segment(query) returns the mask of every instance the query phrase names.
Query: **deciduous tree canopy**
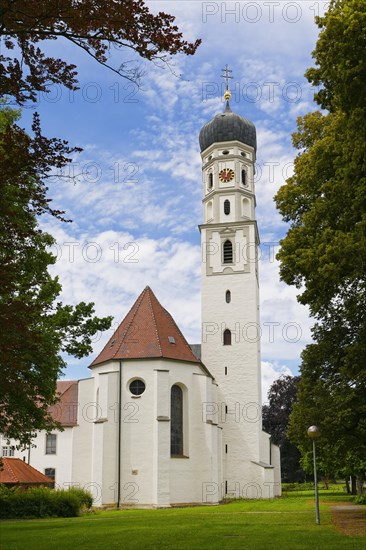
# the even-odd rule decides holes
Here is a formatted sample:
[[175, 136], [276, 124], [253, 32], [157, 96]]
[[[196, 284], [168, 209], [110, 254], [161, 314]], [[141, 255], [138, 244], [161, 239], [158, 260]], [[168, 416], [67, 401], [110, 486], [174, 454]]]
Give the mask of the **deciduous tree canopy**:
[[321, 424], [324, 446], [329, 445], [328, 457], [333, 456], [333, 467], [361, 476], [365, 473], [366, 408], [366, 160], [366, 3], [360, 0], [332, 0], [326, 16], [316, 19], [321, 32], [313, 55], [317, 66], [306, 72], [309, 81], [320, 87], [314, 98], [328, 113], [317, 111], [298, 118], [298, 130], [293, 137], [294, 146], [300, 151], [295, 160], [294, 174], [280, 189], [275, 198], [278, 208], [290, 227], [279, 252], [281, 279], [301, 290], [298, 298], [301, 303], [309, 305], [311, 313], [317, 320], [313, 333], [315, 343], [307, 347], [303, 354], [299, 399], [292, 416], [290, 433], [292, 440], [304, 450], [308, 447], [305, 424]]

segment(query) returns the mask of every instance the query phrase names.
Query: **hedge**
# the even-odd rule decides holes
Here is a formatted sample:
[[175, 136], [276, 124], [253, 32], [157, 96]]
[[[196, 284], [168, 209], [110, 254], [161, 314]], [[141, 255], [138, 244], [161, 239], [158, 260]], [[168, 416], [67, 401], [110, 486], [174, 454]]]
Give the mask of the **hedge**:
[[38, 487], [30, 488], [26, 490], [19, 487], [9, 489], [1, 485], [0, 492], [0, 519], [7, 519], [41, 518], [50, 517], [73, 517], [78, 516], [83, 508], [90, 508], [92, 504], [92, 497], [90, 493], [78, 488], [73, 488], [66, 490], [56, 490], [45, 487]]

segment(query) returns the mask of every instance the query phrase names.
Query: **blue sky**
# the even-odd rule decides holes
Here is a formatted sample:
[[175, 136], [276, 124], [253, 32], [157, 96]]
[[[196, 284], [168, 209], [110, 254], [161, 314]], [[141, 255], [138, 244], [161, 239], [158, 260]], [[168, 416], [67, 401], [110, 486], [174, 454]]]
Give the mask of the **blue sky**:
[[[49, 94], [40, 94], [36, 109], [40, 113], [43, 131], [48, 136], [61, 137], [85, 150], [74, 158], [69, 174], [78, 174], [76, 183], [56, 175], [50, 183], [50, 194], [56, 207], [66, 210], [73, 224], [61, 224], [52, 220], [43, 220], [43, 224], [57, 239], [57, 261], [52, 271], [59, 275], [63, 288], [61, 299], [65, 302], [93, 301], [98, 315], [113, 315], [118, 325], [146, 284], [150, 285], [160, 301], [171, 313], [190, 343], [200, 342], [200, 237], [197, 227], [202, 221], [202, 189], [198, 134], [203, 124], [223, 109], [221, 72], [226, 62], [233, 71], [231, 108], [256, 124], [258, 142], [257, 175], [257, 216], [262, 244], [260, 269], [263, 390], [264, 396], [272, 381], [282, 373], [297, 373], [301, 350], [310, 340], [310, 321], [306, 308], [296, 302], [296, 290], [280, 283], [277, 263], [272, 256], [287, 228], [274, 206], [273, 197], [291, 171], [296, 152], [291, 145], [291, 133], [296, 129], [296, 117], [317, 108], [312, 101], [313, 91], [302, 74], [312, 65], [311, 54], [319, 32], [314, 22], [314, 13], [324, 11], [324, 2], [213, 2], [181, 1], [177, 2], [147, 2], [152, 12], [164, 11], [176, 15], [178, 24], [187, 39], [203, 38], [195, 57], [173, 57], [170, 69], [142, 62], [146, 72], [140, 89], [97, 64], [81, 50], [61, 40], [48, 43], [47, 51], [77, 65], [80, 90], [73, 93], [59, 86], [53, 86]], [[65, 378], [83, 378], [91, 375], [87, 367], [112, 333], [95, 336], [94, 355], [82, 361], [69, 357]], [[115, 66], [132, 59], [129, 52], [112, 51], [110, 60]], [[33, 109], [25, 109], [21, 121], [28, 129]]]

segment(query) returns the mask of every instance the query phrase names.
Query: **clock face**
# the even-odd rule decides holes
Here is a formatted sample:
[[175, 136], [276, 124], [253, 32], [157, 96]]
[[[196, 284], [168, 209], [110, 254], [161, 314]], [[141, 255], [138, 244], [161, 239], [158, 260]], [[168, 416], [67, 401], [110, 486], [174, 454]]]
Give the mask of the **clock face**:
[[228, 182], [232, 180], [234, 177], [234, 171], [231, 169], [225, 168], [227, 169], [222, 169], [219, 173], [219, 177], [220, 181], [224, 182]]

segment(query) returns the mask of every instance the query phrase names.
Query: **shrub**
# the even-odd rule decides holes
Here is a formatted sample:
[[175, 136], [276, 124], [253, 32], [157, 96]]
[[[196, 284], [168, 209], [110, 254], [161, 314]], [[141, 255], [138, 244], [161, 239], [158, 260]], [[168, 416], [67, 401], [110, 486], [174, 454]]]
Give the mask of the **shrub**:
[[87, 508], [85, 509], [90, 509], [92, 506], [93, 502], [93, 498], [90, 492], [87, 491], [78, 487], [72, 487], [68, 489], [67, 493], [70, 494], [74, 495], [78, 500], [80, 504], [80, 508], [82, 509]]
[[366, 505], [366, 494], [359, 494], [361, 495], [357, 495], [354, 499], [354, 502], [357, 504], [361, 504]]
[[81, 489], [74, 488], [67, 490], [56, 490], [45, 487], [36, 487], [25, 490], [19, 487], [15, 489], [0, 488], [0, 518], [5, 519], [41, 518], [48, 517], [74, 517], [79, 515], [81, 508], [90, 507], [92, 503], [92, 496], [88, 492]]

